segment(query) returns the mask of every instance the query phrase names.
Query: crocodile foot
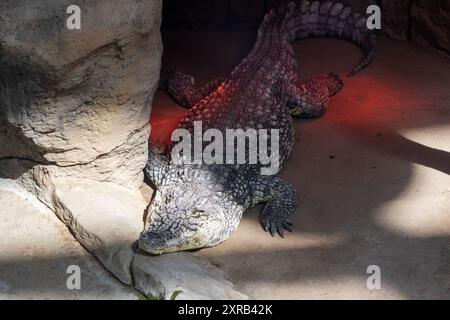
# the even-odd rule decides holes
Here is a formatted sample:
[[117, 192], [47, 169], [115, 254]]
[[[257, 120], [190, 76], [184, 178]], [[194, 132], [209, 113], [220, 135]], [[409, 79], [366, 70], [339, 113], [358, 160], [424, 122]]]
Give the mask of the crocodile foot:
[[286, 230], [290, 232], [292, 232], [292, 223], [284, 216], [272, 213], [263, 213], [261, 216], [261, 222], [265, 231], [270, 233], [273, 238], [277, 232], [283, 239], [284, 237], [284, 230]]

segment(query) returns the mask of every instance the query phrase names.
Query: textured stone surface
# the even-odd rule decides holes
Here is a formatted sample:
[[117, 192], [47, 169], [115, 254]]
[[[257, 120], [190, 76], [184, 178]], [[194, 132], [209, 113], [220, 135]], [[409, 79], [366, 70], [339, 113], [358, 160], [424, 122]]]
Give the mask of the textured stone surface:
[[123, 2], [113, 5], [107, 0], [83, 1], [77, 4], [81, 7], [81, 30], [68, 30], [65, 26], [67, 16], [66, 9], [73, 1], [37, 1], [0, 1], [0, 146], [0, 164], [14, 160], [18, 175], [39, 164], [48, 166], [54, 176], [73, 176], [113, 182], [132, 188], [137, 188], [142, 180], [142, 172], [147, 156], [148, 121], [151, 107], [151, 101], [159, 75], [160, 59], [162, 49], [159, 28], [161, 20], [161, 2], [157, 0], [145, 1], [134, 1], [133, 5]]

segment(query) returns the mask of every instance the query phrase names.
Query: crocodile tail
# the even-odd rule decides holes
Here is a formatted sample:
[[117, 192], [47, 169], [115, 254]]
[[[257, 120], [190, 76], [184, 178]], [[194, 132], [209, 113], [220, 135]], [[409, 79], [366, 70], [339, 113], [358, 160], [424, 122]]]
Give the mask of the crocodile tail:
[[[291, 47], [289, 40], [289, 34], [286, 25], [287, 20], [293, 13], [292, 9], [296, 6], [291, 4], [288, 8], [288, 12], [284, 14], [277, 14], [273, 9], [266, 13], [260, 24], [257, 34], [257, 36], [254, 47], [251, 51], [233, 71], [230, 76], [233, 76], [241, 73], [241, 70], [245, 69], [252, 65], [256, 61], [258, 61], [257, 57], [265, 56], [269, 51], [276, 52], [276, 50], [285, 51], [286, 47]], [[291, 50], [292, 55], [294, 55], [293, 50]]]
[[288, 13], [285, 15], [278, 15], [273, 9], [266, 13], [259, 27], [256, 40], [255, 45], [251, 54], [258, 55], [260, 50], [265, 46], [271, 45], [284, 46], [289, 43], [288, 33], [286, 27], [287, 16], [292, 15], [292, 10], [288, 9]]
[[348, 41], [354, 43], [364, 50], [365, 56], [361, 62], [350, 72], [351, 76], [368, 66], [374, 57], [374, 48], [375, 36], [373, 32], [366, 27], [367, 16], [356, 12], [350, 7], [338, 2], [333, 2], [329, 1], [325, 2], [302, 0], [298, 6], [292, 2], [288, 4], [285, 19], [285, 23], [289, 36], [290, 41], [301, 39], [316, 37], [325, 37], [336, 38]]

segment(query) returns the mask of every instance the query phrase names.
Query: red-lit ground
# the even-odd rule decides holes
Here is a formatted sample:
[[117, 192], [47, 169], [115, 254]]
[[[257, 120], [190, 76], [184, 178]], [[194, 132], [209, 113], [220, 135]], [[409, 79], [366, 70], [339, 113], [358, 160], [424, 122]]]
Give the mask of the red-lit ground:
[[[366, 70], [351, 78], [346, 78], [344, 89], [332, 99], [329, 111], [324, 117], [311, 121], [296, 120], [297, 140], [293, 152], [280, 175], [296, 186], [301, 195], [301, 203], [293, 219], [295, 231], [284, 239], [272, 238], [261, 229], [258, 220], [258, 209], [249, 210], [233, 237], [219, 246], [199, 251], [197, 255], [209, 258], [228, 273], [238, 288], [253, 298], [450, 298], [450, 61], [434, 53], [387, 40], [380, 40], [377, 45], [377, 53], [374, 63]], [[253, 42], [253, 32], [236, 33], [169, 32], [164, 35], [164, 65], [193, 74], [199, 83], [227, 73], [248, 52]], [[344, 75], [360, 58], [360, 52], [350, 44], [334, 40], [316, 39], [295, 44], [300, 64], [299, 72], [304, 79], [321, 72], [334, 71]], [[159, 91], [155, 97], [152, 115], [152, 139], [166, 140], [185, 111]], [[368, 265], [378, 265], [381, 269], [381, 290], [369, 290], [366, 285]]]

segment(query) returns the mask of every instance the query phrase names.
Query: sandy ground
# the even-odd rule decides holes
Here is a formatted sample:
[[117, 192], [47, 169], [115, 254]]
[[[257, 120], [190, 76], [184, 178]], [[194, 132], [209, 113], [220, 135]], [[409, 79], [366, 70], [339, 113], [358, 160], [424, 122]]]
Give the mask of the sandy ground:
[[[434, 53], [387, 40], [380, 40], [377, 45], [377, 53], [374, 63], [366, 70], [354, 77], [345, 79], [345, 88], [332, 100], [328, 113], [320, 119], [308, 121], [296, 120], [297, 142], [281, 176], [295, 185], [301, 196], [301, 204], [292, 219], [295, 225], [294, 232], [284, 239], [271, 237], [261, 229], [258, 218], [259, 208], [250, 210], [231, 239], [216, 247], [198, 251], [197, 255], [207, 257], [230, 274], [237, 287], [252, 298], [296, 299], [313, 298], [360, 298], [367, 299], [450, 298], [450, 61]], [[165, 32], [164, 65], [193, 74], [200, 84], [219, 75], [226, 75], [250, 49], [254, 38], [254, 32], [237, 33]], [[337, 40], [313, 39], [294, 44], [300, 61], [299, 72], [303, 80], [319, 73], [333, 71], [345, 75], [357, 62], [361, 54], [354, 46]], [[152, 140], [166, 140], [185, 111], [159, 91], [154, 101]], [[381, 271], [381, 289], [367, 289], [367, 267], [377, 265]]]

